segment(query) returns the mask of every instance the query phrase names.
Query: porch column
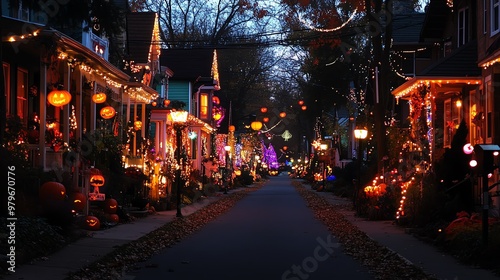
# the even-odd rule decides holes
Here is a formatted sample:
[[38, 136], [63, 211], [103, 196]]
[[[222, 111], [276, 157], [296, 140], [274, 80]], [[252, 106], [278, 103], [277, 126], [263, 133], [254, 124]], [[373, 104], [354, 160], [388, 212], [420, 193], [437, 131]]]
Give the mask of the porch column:
[[145, 138], [146, 136], [146, 105], [144, 102], [142, 105], [141, 117], [141, 121], [143, 125], [142, 124], [141, 133], [142, 138]]
[[[71, 106], [71, 102], [66, 105], [62, 107], [63, 111], [63, 116], [62, 121], [64, 125], [62, 131], [64, 131], [63, 138], [64, 143], [69, 143], [70, 129], [69, 127]], [[71, 95], [71, 69], [70, 65], [66, 63], [66, 70], [64, 73], [64, 88], [66, 88]], [[63, 165], [64, 167], [64, 162]]]
[[[95, 102], [92, 101], [92, 97], [91, 95], [90, 108], [90, 124], [89, 129], [91, 133], [95, 131], [96, 129], [96, 114], [97, 114], [96, 110], [96, 106]], [[94, 85], [92, 95], [96, 94], [97, 92], [97, 82], [94, 82]]]
[[39, 151], [40, 155], [39, 160], [39, 166], [45, 169], [46, 155], [45, 141], [46, 137], [46, 116], [47, 112], [46, 108], [47, 96], [47, 83], [46, 79], [47, 75], [47, 65], [41, 61], [40, 64], [40, 84], [39, 88], [40, 98], [39, 110], [40, 118], [40, 124], [39, 129], [40, 127], [39, 142]]

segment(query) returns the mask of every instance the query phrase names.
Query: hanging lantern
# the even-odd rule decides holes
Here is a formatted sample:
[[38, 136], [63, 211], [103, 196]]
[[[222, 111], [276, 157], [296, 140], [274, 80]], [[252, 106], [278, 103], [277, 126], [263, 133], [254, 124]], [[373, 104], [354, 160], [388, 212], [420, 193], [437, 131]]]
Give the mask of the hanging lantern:
[[304, 111], [307, 110], [307, 106], [305, 105], [304, 105], [300, 108]]
[[298, 104], [302, 106], [304, 103], [304, 101], [303, 100], [299, 100], [298, 103]]
[[47, 98], [50, 104], [57, 107], [67, 105], [71, 100], [71, 95], [68, 91], [61, 89], [51, 91], [48, 95]]
[[251, 123], [251, 126], [252, 130], [257, 131], [259, 131], [262, 127], [262, 123], [258, 121], [255, 121]]
[[102, 92], [98, 92], [100, 93], [97, 93], [92, 96], [92, 100], [93, 102], [98, 104], [100, 103], [104, 103], [106, 101], [107, 97], [105, 93]]
[[263, 120], [264, 124], [265, 123], [269, 122], [269, 118], [268, 117], [264, 117]]
[[262, 113], [266, 113], [268, 111], [267, 107], [263, 107], [260, 109]]
[[234, 125], [230, 125], [228, 129], [230, 133], [231, 132], [234, 132], [235, 130], [235, 126]]
[[286, 113], [284, 112], [282, 112], [278, 115], [282, 118], [285, 118], [286, 117]]
[[163, 105], [166, 107], [170, 105], [170, 100], [169, 99], [165, 99], [163, 102]]
[[111, 106], [105, 106], [107, 107], [103, 107], [100, 111], [100, 116], [104, 119], [109, 119], [113, 118], [116, 114], [116, 113], [115, 109]]
[[155, 107], [157, 106], [157, 101], [155, 100], [156, 101], [152, 101], [151, 104], [154, 108]]

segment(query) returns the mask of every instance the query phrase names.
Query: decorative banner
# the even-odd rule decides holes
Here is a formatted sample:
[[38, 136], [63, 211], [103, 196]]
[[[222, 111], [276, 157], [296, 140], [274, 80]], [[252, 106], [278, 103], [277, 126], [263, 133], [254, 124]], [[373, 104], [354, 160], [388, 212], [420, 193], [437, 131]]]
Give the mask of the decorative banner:
[[291, 137], [292, 139], [292, 134], [287, 130], [285, 130], [281, 136], [285, 141], [288, 141]]

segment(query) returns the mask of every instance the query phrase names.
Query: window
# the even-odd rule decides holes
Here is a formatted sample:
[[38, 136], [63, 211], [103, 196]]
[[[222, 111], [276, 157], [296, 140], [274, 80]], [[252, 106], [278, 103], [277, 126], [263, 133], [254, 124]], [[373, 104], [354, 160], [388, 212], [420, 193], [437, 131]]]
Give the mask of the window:
[[488, 3], [487, 0], [483, 0], [483, 34], [486, 34], [487, 32], [487, 18], [488, 13], [487, 4]]
[[469, 11], [468, 7], [463, 9], [459, 10], [458, 17], [458, 27], [457, 46], [459, 47], [467, 43], [469, 38]]
[[200, 119], [207, 119], [208, 117], [208, 95], [205, 93], [201, 93], [200, 98]]
[[9, 64], [5, 63], [3, 63], [3, 74], [4, 84], [4, 88], [6, 107], [6, 114], [9, 115], [11, 114], [10, 105], [10, 80], [10, 69]]
[[491, 3], [491, 16], [490, 20], [491, 30], [491, 35], [493, 35], [497, 34], [500, 30], [500, 0], [492, 0]]
[[23, 120], [25, 121], [27, 120], [28, 98], [28, 74], [26, 70], [22, 69], [18, 69], [17, 74], [17, 85], [16, 89], [17, 93], [16, 110], [17, 115]]
[[487, 80], [489, 81], [486, 81], [486, 94], [485, 92], [486, 100], [486, 143], [491, 143], [492, 139], [493, 127], [493, 89], [491, 80]]

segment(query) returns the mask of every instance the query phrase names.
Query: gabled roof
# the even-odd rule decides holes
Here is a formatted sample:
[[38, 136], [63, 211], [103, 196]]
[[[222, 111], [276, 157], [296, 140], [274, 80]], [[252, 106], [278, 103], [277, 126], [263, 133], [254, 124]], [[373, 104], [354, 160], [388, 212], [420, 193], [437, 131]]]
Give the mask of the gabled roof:
[[126, 22], [127, 24], [127, 47], [129, 58], [137, 64], [144, 64], [148, 63], [149, 59], [149, 54], [151, 45], [157, 42], [152, 42], [153, 38], [153, 34], [155, 23], [156, 17], [156, 13], [152, 12], [136, 12], [127, 14]]
[[188, 80], [193, 81], [200, 77], [212, 77], [212, 66], [214, 55], [214, 49], [162, 49], [160, 57], [160, 66], [166, 66], [173, 71], [173, 77], [170, 79], [177, 80]]
[[481, 68], [478, 67], [477, 56], [477, 41], [474, 40], [467, 43], [467, 44], [456, 49], [451, 53], [442, 59], [431, 65], [420, 73], [419, 76], [424, 76], [469, 77], [481, 76]]
[[417, 44], [420, 40], [420, 34], [426, 14], [422, 13], [413, 13], [409, 14], [395, 14], [393, 18], [393, 45], [410, 44]]

